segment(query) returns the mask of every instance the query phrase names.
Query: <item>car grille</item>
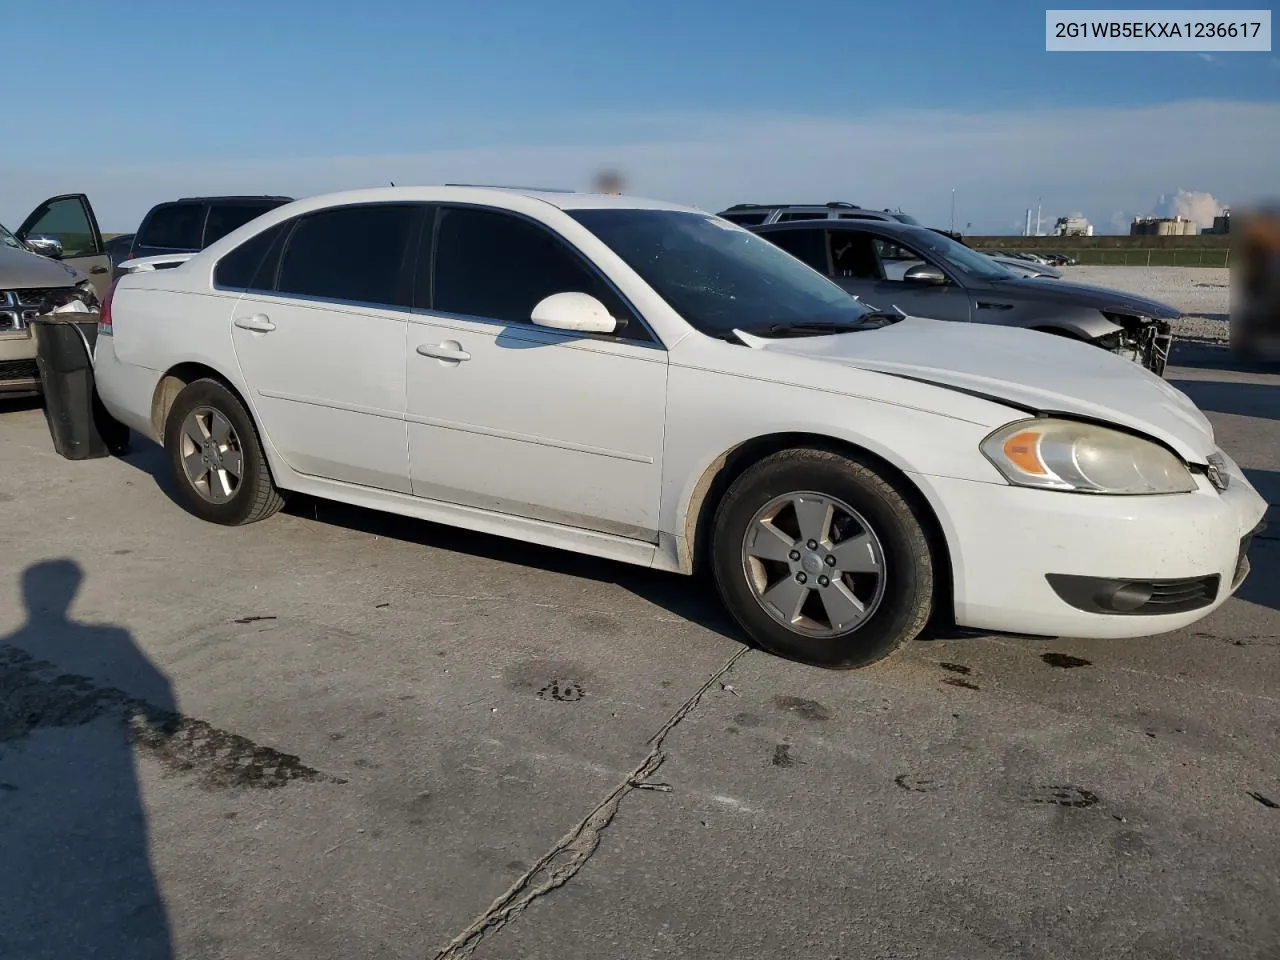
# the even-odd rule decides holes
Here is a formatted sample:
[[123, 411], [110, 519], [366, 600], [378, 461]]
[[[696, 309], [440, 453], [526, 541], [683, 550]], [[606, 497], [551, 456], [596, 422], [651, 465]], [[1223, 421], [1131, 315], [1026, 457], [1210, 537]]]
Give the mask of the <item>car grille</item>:
[[9, 332], [23, 329], [31, 320], [46, 312], [51, 301], [56, 297], [65, 297], [67, 288], [28, 288], [17, 290], [0, 291], [0, 332]]
[[1195, 577], [1163, 579], [1122, 579], [1056, 574], [1047, 574], [1045, 578], [1061, 599], [1080, 610], [1092, 613], [1118, 615], [1154, 615], [1184, 613], [1210, 606], [1217, 599], [1221, 578], [1217, 574]]
[[1134, 612], [1143, 614], [1160, 614], [1189, 612], [1212, 604], [1217, 595], [1220, 579], [1216, 574], [1204, 577], [1168, 580], [1152, 582], [1152, 593], [1150, 599]]
[[22, 360], [0, 361], [0, 382], [24, 380], [35, 380], [40, 378], [36, 360]]

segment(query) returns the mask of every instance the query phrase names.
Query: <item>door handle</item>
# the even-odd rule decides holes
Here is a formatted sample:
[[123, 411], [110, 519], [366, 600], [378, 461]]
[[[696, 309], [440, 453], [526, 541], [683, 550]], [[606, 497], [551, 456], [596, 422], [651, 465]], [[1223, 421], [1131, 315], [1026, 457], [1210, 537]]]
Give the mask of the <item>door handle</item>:
[[104, 274], [108, 272], [107, 266], [98, 265], [91, 268], [90, 273], [93, 274]]
[[256, 314], [246, 317], [237, 318], [233, 321], [235, 326], [251, 331], [265, 333], [276, 329], [276, 325], [264, 314]]
[[423, 356], [456, 363], [470, 359], [470, 354], [462, 349], [461, 345], [455, 341], [446, 341], [440, 344], [423, 344], [416, 347], [416, 352]]
[[984, 301], [977, 301], [976, 305], [978, 309], [985, 309], [1008, 310], [1013, 309], [1013, 304]]

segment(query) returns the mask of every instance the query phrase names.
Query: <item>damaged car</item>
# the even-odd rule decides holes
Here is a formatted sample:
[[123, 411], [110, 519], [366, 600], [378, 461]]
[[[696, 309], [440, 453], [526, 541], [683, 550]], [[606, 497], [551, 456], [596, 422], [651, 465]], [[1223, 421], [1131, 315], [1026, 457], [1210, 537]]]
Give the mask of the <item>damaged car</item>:
[[768, 224], [749, 228], [825, 275], [873, 309], [933, 319], [1019, 327], [1083, 341], [1136, 362], [1156, 374], [1163, 375], [1172, 343], [1172, 321], [1181, 315], [1173, 306], [1114, 290], [1057, 280], [1053, 283], [1022, 276], [988, 256], [932, 230], [897, 222], [827, 220]]
[[102, 269], [101, 236], [87, 199], [80, 194], [47, 199], [15, 234], [0, 224], [0, 398], [39, 395], [40, 381], [36, 360], [36, 346], [29, 327], [31, 320], [59, 309], [95, 310], [99, 302], [98, 281], [106, 271]]
[[1268, 505], [1217, 442], [1212, 425], [1185, 394], [1135, 364], [1084, 344], [1022, 330], [874, 314], [838, 286], [754, 233], [697, 210], [636, 198], [489, 188], [381, 188], [310, 198], [263, 214], [176, 266], [122, 275], [100, 310], [94, 378], [111, 417], [163, 446], [175, 501], [199, 518], [231, 527], [265, 520], [298, 493], [681, 574], [706, 573], [744, 633], [763, 649], [821, 667], [851, 669], [882, 659], [926, 629], [1117, 639], [1182, 630], [1224, 604], [1249, 574], [1248, 550]]

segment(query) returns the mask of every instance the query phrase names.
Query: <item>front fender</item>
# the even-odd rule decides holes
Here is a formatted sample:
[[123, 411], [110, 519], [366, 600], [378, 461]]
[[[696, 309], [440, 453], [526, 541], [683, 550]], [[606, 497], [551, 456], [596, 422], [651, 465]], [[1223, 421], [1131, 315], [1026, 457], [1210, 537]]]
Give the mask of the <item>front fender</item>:
[[1036, 329], [1067, 333], [1085, 340], [1092, 341], [1104, 336], [1123, 331], [1122, 327], [1108, 319], [1097, 309], [1078, 309], [1029, 322], [1028, 326]]
[[[880, 400], [813, 391], [801, 386], [679, 369], [672, 368], [669, 383], [669, 410], [698, 409], [698, 417], [669, 417], [664, 447], [664, 476], [660, 508], [660, 531], [675, 541], [680, 568], [691, 561], [688, 552], [708, 494], [729, 457], [746, 446], [767, 452], [790, 445], [835, 444], [863, 449], [907, 476], [918, 474], [951, 477], [975, 482], [1004, 483], [994, 467], [980, 454], [979, 445], [994, 426], [1019, 415], [1004, 405], [949, 391], [950, 413], [963, 412], [973, 419], [932, 412], [884, 398]], [[890, 395], [931, 388], [884, 376], [881, 392]]]

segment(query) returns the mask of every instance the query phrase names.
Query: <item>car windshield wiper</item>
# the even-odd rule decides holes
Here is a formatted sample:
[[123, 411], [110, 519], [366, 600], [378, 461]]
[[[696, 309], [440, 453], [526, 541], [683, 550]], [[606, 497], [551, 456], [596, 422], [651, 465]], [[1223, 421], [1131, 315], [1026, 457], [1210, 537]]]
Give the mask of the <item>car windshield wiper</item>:
[[870, 329], [877, 329], [902, 319], [900, 313], [866, 313], [856, 321], [850, 322], [805, 321], [786, 324], [775, 324], [770, 326], [760, 335], [771, 336], [798, 336], [835, 334], [864, 331]]

